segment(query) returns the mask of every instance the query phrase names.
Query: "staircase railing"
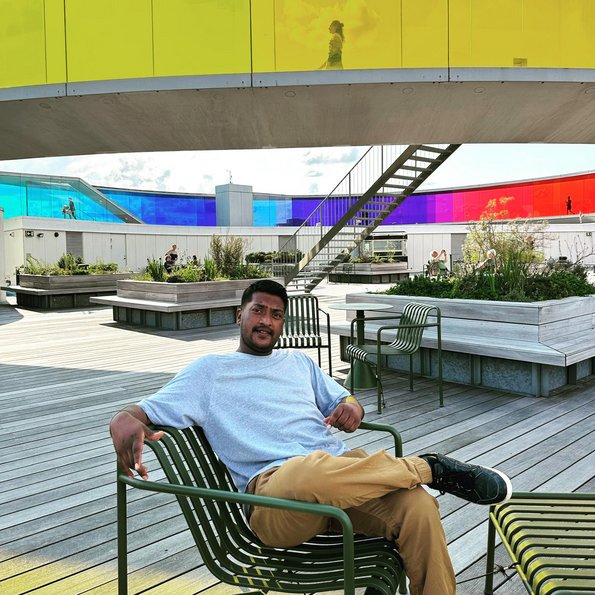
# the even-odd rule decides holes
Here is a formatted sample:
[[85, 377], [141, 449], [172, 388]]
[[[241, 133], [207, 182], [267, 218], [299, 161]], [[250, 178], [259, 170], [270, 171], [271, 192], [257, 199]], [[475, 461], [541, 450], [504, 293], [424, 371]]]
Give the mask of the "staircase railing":
[[[281, 248], [277, 260], [273, 265], [273, 274], [284, 276], [289, 289], [309, 291], [339, 263], [348, 259], [352, 251], [439, 165], [459, 145], [386, 145], [369, 147], [359, 160], [302, 224], [291, 238]], [[307, 281], [308, 275], [315, 281]], [[288, 286], [293, 280], [293, 287]]]

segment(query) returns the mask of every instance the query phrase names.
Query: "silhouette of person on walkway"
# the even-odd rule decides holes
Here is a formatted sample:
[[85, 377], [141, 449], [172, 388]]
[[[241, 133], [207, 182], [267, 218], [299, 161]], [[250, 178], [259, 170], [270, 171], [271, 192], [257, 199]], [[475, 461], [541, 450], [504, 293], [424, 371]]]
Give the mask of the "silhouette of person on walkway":
[[568, 196], [566, 203], [566, 213], [569, 214], [573, 214], [572, 207], [572, 200], [570, 196]]
[[337, 20], [333, 20], [329, 27], [329, 32], [331, 35], [329, 42], [329, 51], [327, 60], [318, 68], [327, 70], [338, 69], [343, 69], [342, 58], [342, 51], [345, 38], [344, 37], [343, 30], [344, 24]]
[[70, 213], [73, 219], [77, 219], [75, 212], [76, 208], [73, 200], [70, 196], [68, 199], [68, 203]]

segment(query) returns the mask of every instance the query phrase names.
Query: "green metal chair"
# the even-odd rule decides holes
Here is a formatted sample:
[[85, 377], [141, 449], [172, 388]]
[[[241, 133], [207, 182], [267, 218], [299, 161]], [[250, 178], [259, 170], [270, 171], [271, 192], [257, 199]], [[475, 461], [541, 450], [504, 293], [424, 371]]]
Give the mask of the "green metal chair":
[[[228, 471], [214, 453], [200, 428], [194, 427], [182, 430], [155, 426], [154, 430], [163, 430], [165, 434], [160, 441], [147, 441], [147, 445], [154, 451], [167, 479], [162, 482], [139, 480], [118, 472], [117, 481], [118, 532], [118, 581], [119, 595], [127, 594], [127, 485], [138, 489], [175, 495], [202, 559], [209, 571], [222, 582], [255, 593], [265, 594], [269, 591], [292, 593], [311, 593], [338, 590], [348, 595], [354, 595], [356, 588], [365, 587], [367, 595], [393, 595], [400, 586], [401, 593], [406, 593], [404, 573], [400, 557], [394, 543], [381, 538], [354, 536], [351, 522], [346, 512], [333, 506], [238, 493]], [[251, 531], [243, 514], [242, 505], [265, 506], [332, 517], [342, 524], [343, 534], [325, 534], [299, 546], [286, 549], [264, 546]], [[394, 440], [395, 454], [402, 457], [402, 442], [399, 433], [390, 426], [362, 422], [361, 429], [389, 432]]]
[[[275, 347], [280, 348], [316, 348], [318, 352], [318, 365], [322, 366], [321, 355], [321, 349], [326, 348], [328, 352], [329, 373], [332, 377], [332, 360], [331, 347], [330, 318], [329, 314], [320, 308], [317, 297], [309, 294], [289, 296], [285, 316], [285, 321], [282, 333]], [[320, 319], [321, 315], [326, 316], [326, 333], [324, 337], [321, 332]]]
[[[351, 363], [355, 360], [359, 360], [370, 366], [376, 375], [378, 396], [377, 410], [379, 414], [385, 405], [384, 394], [381, 377], [382, 357], [405, 355], [409, 355], [409, 376], [410, 390], [413, 390], [413, 355], [420, 350], [423, 333], [426, 328], [437, 327], [437, 348], [438, 370], [439, 404], [443, 406], [442, 356], [441, 345], [441, 314], [438, 307], [429, 305], [414, 303], [407, 303], [401, 315], [379, 318], [364, 318], [365, 322], [377, 320], [399, 319], [399, 325], [389, 325], [378, 327], [376, 344], [356, 344], [354, 328], [359, 318], [351, 321], [351, 344], [347, 346], [346, 351]], [[397, 329], [396, 339], [391, 343], [382, 342], [382, 334], [387, 331]], [[352, 372], [350, 391], [354, 392], [353, 380], [355, 376]], [[427, 322], [430, 315], [435, 316], [435, 322]], [[423, 359], [421, 359], [422, 371], [423, 376]]]

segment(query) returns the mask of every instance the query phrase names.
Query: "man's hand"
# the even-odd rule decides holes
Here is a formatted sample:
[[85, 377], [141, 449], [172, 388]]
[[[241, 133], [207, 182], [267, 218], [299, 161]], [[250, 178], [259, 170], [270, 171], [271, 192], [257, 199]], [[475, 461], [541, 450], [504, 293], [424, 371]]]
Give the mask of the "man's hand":
[[355, 397], [349, 396], [346, 400], [338, 405], [332, 413], [332, 414], [323, 420], [328, 425], [346, 432], [353, 432], [359, 427], [364, 415], [364, 410]]
[[110, 423], [110, 432], [116, 453], [119, 470], [130, 477], [134, 477], [133, 469], [144, 480], [148, 480], [148, 469], [142, 462], [142, 453], [145, 439], [158, 440], [163, 436], [163, 432], [153, 432], [147, 427], [148, 418], [142, 409], [135, 405], [129, 405], [113, 417]]

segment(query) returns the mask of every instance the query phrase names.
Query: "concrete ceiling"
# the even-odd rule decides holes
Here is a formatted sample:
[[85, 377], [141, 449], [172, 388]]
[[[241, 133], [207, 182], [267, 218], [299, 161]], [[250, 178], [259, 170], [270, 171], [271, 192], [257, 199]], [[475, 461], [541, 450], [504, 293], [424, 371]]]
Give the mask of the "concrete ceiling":
[[380, 83], [186, 90], [145, 91], [0, 101], [0, 159], [122, 152], [221, 149], [435, 143], [595, 143], [595, 83], [522, 81], [518, 82], [448, 82]]

